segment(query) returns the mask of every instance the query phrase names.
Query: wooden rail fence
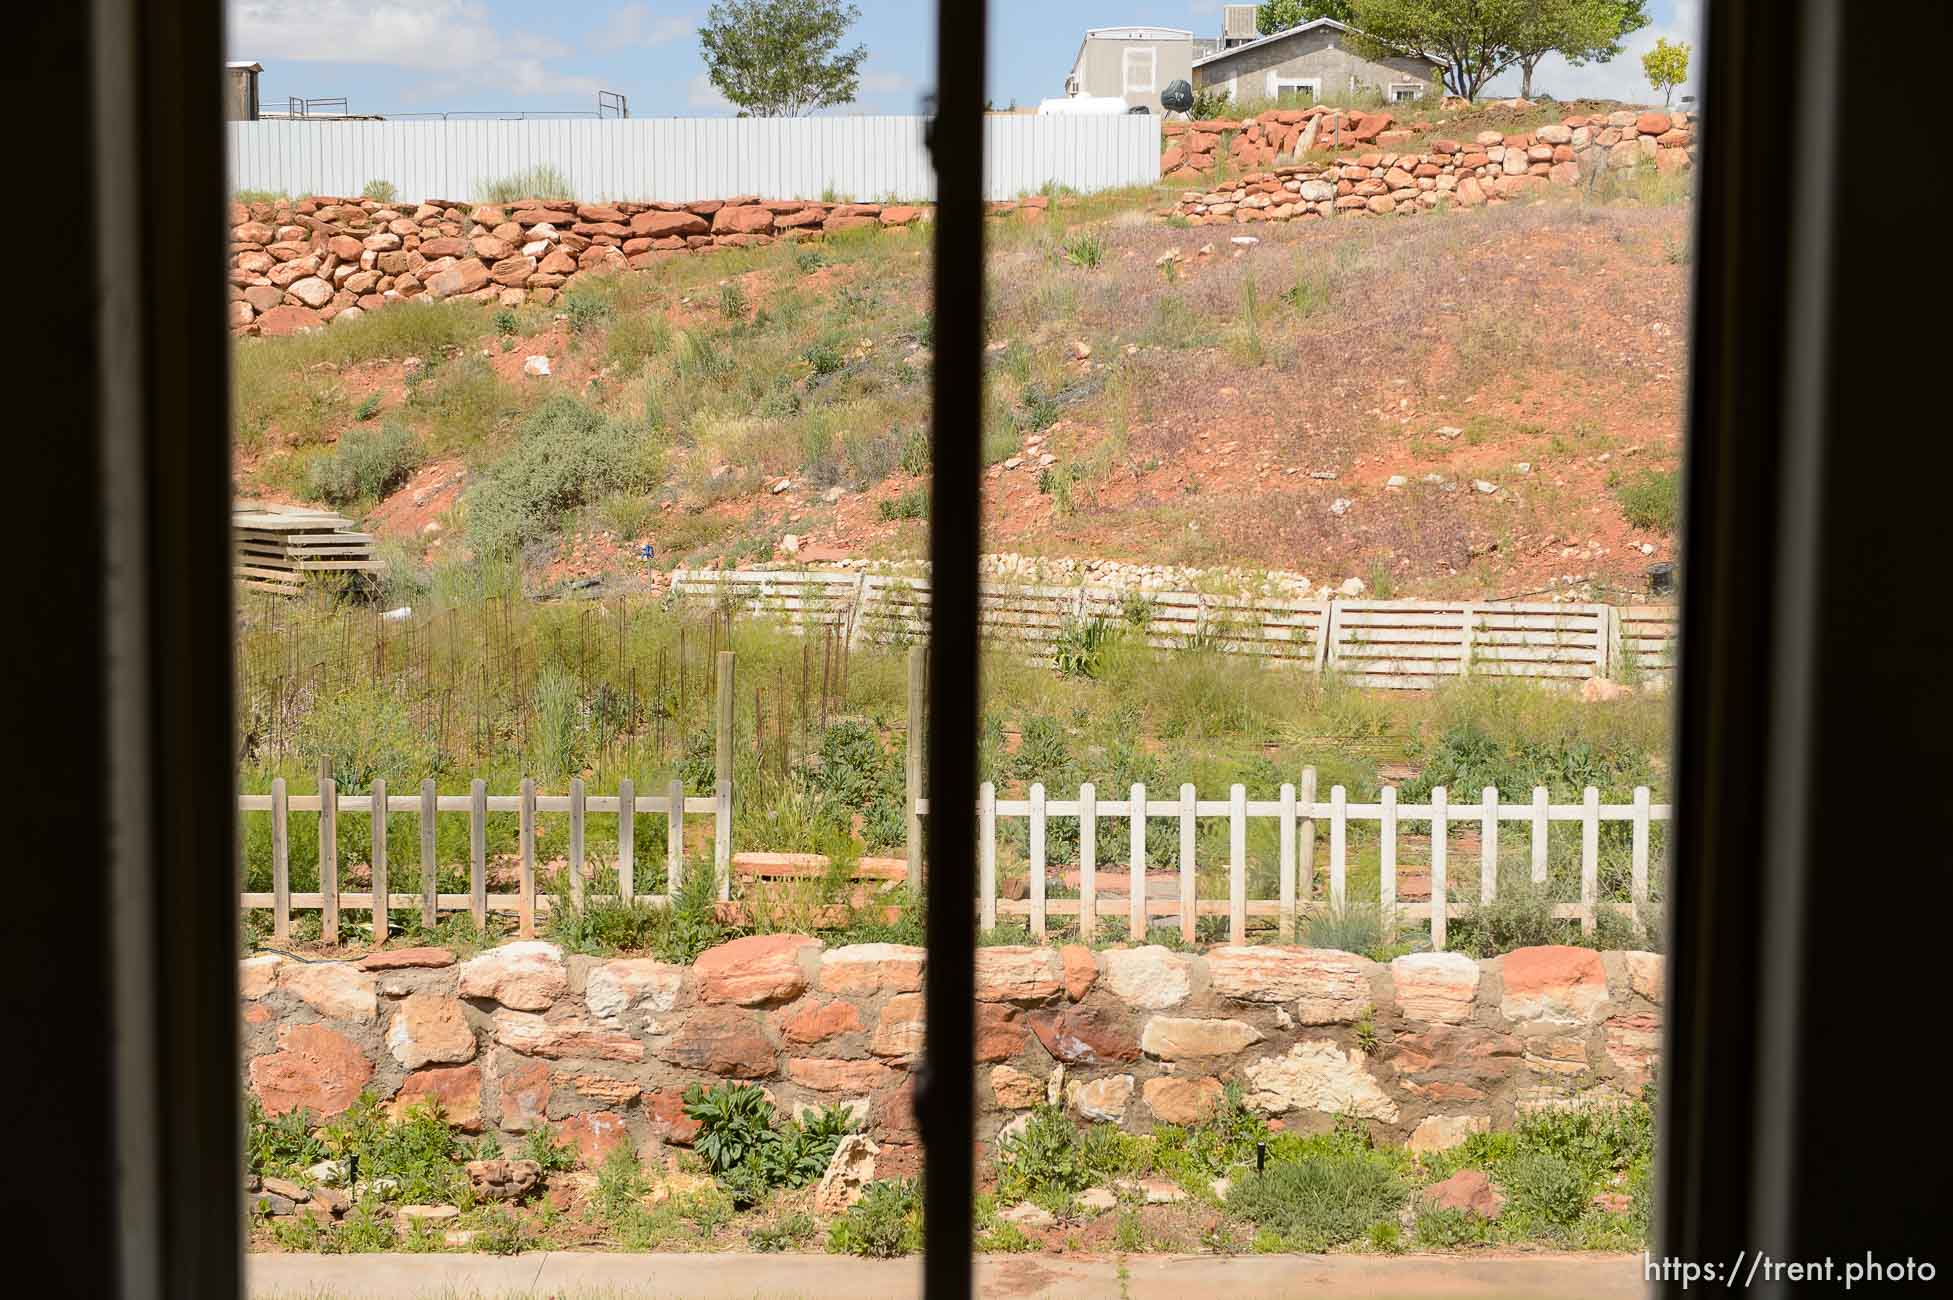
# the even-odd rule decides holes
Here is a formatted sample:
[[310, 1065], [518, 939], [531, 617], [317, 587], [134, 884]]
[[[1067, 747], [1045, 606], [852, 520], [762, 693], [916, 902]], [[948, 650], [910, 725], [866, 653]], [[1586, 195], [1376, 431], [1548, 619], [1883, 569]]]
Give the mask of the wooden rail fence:
[[[1097, 619], [1133, 625], [1148, 645], [1168, 648], [1203, 647], [1261, 658], [1311, 671], [1340, 673], [1357, 685], [1424, 690], [1463, 675], [1512, 676], [1573, 681], [1633, 673], [1661, 679], [1672, 673], [1678, 613], [1673, 606], [1525, 602], [1329, 601], [1171, 591], [1136, 593], [1101, 585], [1058, 586], [986, 582], [979, 584], [983, 628], [989, 636], [1026, 643], [1040, 654], [1072, 626]], [[681, 598], [714, 600], [803, 629], [830, 630], [852, 643], [897, 644], [927, 640], [931, 585], [926, 577], [802, 570], [677, 570], [671, 588]]]

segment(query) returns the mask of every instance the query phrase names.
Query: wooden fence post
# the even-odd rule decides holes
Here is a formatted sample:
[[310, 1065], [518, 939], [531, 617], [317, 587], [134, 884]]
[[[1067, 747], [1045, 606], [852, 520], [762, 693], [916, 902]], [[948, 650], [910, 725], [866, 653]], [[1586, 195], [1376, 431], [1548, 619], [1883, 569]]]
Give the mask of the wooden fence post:
[[1096, 787], [1090, 782], [1080, 785], [1078, 792], [1079, 870], [1080, 874], [1078, 905], [1079, 942], [1090, 946], [1095, 942], [1097, 931], [1096, 896]]
[[1239, 945], [1246, 944], [1246, 785], [1236, 783], [1230, 788], [1229, 859], [1229, 914], [1230, 944]]
[[1299, 799], [1303, 807], [1302, 820], [1298, 830], [1298, 893], [1300, 898], [1309, 900], [1313, 895], [1313, 876], [1316, 842], [1316, 820], [1314, 811], [1318, 796], [1316, 768], [1306, 765], [1302, 770]]
[[320, 803], [319, 824], [319, 882], [322, 901], [322, 940], [328, 944], [339, 943], [339, 917], [337, 851], [337, 795], [329, 760], [322, 759], [319, 764], [318, 786]]
[[1482, 791], [1481, 865], [1480, 900], [1483, 905], [1495, 901], [1497, 889], [1499, 812], [1499, 793], [1495, 786], [1485, 786]]
[[1197, 797], [1195, 787], [1189, 783], [1183, 783], [1180, 788], [1179, 808], [1180, 813], [1179, 872], [1181, 915], [1180, 922], [1183, 942], [1194, 943], [1197, 936], [1197, 880], [1196, 871]]
[[730, 900], [730, 875], [732, 820], [733, 752], [735, 707], [734, 684], [734, 653], [729, 650], [719, 652], [717, 664], [717, 721], [714, 866], [719, 901]]
[[435, 781], [429, 777], [420, 783], [419, 837], [421, 866], [422, 926], [431, 929], [437, 924], [438, 902], [438, 847], [436, 818], [438, 813], [438, 794]]
[[486, 841], [486, 786], [484, 780], [477, 778], [471, 781], [470, 794], [470, 912], [477, 931], [485, 931], [487, 923]]
[[281, 944], [290, 943], [289, 808], [289, 799], [285, 779], [279, 776], [272, 781], [272, 860], [274, 941]]
[[1548, 793], [1545, 787], [1535, 787], [1533, 794], [1531, 833], [1531, 879], [1536, 884], [1544, 884], [1548, 877]]
[[1346, 872], [1347, 792], [1341, 784], [1332, 787], [1331, 800], [1329, 904], [1331, 912], [1339, 915], [1344, 911], [1346, 898]]
[[620, 778], [618, 789], [618, 891], [621, 901], [627, 906], [634, 902], [636, 897], [635, 864], [635, 800], [634, 783], [629, 777]]
[[1281, 943], [1294, 943], [1296, 924], [1296, 792], [1293, 784], [1283, 783], [1280, 789], [1279, 860], [1279, 915], [1278, 932]]
[[536, 873], [536, 793], [533, 778], [523, 777], [520, 788], [519, 813], [519, 896], [518, 900], [519, 938], [533, 939], [535, 935]]
[[569, 847], [570, 893], [573, 906], [580, 911], [584, 905], [585, 830], [586, 796], [583, 778], [579, 777], [572, 778], [570, 796], [570, 840]]
[[1397, 899], [1397, 846], [1398, 824], [1397, 789], [1393, 786], [1384, 786], [1380, 792], [1379, 845], [1379, 874], [1380, 910], [1387, 937], [1394, 928]]
[[980, 929], [985, 932], [995, 930], [997, 889], [996, 872], [996, 797], [994, 783], [985, 782], [980, 786], [979, 807], [979, 847]]
[[1599, 790], [1592, 785], [1584, 789], [1583, 804], [1581, 870], [1582, 933], [1591, 935], [1595, 931], [1597, 916], [1599, 817]]
[[674, 903], [682, 885], [684, 869], [684, 823], [685, 791], [681, 780], [673, 778], [667, 787], [666, 905]]
[[1631, 896], [1637, 922], [1642, 922], [1641, 911], [1648, 903], [1649, 889], [1648, 873], [1650, 828], [1650, 791], [1646, 786], [1635, 788], [1633, 804], [1631, 878]]
[[1129, 851], [1131, 877], [1129, 888], [1129, 938], [1139, 942], [1146, 937], [1148, 926], [1146, 787], [1141, 783], [1132, 785], [1129, 795], [1131, 813]]
[[923, 831], [920, 802], [923, 797], [923, 756], [926, 740], [924, 715], [927, 671], [927, 651], [922, 645], [911, 646], [908, 657], [906, 759], [906, 842], [908, 878], [912, 886], [919, 889], [923, 883]]
[[370, 868], [372, 900], [372, 941], [375, 946], [383, 945], [387, 940], [389, 929], [390, 882], [388, 878], [387, 845], [387, 788], [384, 778], [375, 777], [372, 787], [370, 818], [371, 835]]
[[1448, 922], [1448, 882], [1447, 878], [1448, 844], [1447, 792], [1444, 786], [1437, 786], [1431, 791], [1432, 818], [1431, 861], [1431, 928], [1433, 951], [1444, 951]]
[[1046, 827], [1046, 795], [1043, 783], [1034, 783], [1029, 790], [1030, 926], [1034, 940], [1042, 941], [1045, 933], [1046, 873], [1045, 853]]

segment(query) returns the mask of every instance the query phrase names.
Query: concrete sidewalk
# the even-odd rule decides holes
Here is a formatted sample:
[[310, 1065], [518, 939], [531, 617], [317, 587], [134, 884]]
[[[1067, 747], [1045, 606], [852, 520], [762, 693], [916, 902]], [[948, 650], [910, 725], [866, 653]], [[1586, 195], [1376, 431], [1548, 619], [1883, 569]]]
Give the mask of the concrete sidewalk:
[[[256, 1300], [469, 1300], [503, 1296], [563, 1300], [900, 1300], [921, 1295], [918, 1260], [873, 1261], [828, 1255], [637, 1255], [558, 1252], [509, 1257], [469, 1255], [250, 1255], [248, 1261], [249, 1295]], [[988, 1297], [1063, 1300], [1187, 1300], [1204, 1295], [1234, 1297], [1345, 1296], [1392, 1300], [1557, 1300], [1577, 1296], [1601, 1300], [1647, 1296], [1639, 1255], [1463, 1254], [1378, 1256], [984, 1256], [978, 1260], [978, 1293]]]

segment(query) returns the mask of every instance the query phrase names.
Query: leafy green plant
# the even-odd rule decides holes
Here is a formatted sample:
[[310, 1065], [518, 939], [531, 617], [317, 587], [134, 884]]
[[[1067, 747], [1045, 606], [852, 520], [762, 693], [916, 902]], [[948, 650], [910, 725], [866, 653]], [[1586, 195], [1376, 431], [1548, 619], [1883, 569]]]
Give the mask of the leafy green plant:
[[1067, 619], [1053, 642], [1053, 665], [1061, 676], [1095, 678], [1100, 675], [1107, 650], [1120, 637], [1122, 630], [1102, 617], [1096, 616], [1088, 619]]
[[810, 346], [802, 356], [816, 377], [825, 376], [838, 372], [845, 364], [845, 359], [838, 346], [829, 341], [821, 340]]
[[255, 1093], [247, 1093], [245, 1099], [245, 1151], [247, 1172], [260, 1175], [287, 1176], [326, 1159], [330, 1153], [315, 1133], [310, 1113], [301, 1108], [289, 1110], [277, 1116], [267, 1116]]
[[925, 429], [917, 429], [910, 432], [904, 442], [899, 463], [903, 471], [911, 475], [919, 476], [929, 473], [932, 461], [932, 450], [929, 432]]
[[366, 422], [374, 418], [381, 408], [381, 396], [377, 393], [367, 395], [354, 410], [354, 417], [357, 421]]
[[930, 510], [930, 493], [927, 485], [920, 485], [907, 489], [895, 498], [879, 502], [879, 516], [886, 521], [894, 521], [927, 518]]
[[577, 1162], [577, 1152], [574, 1144], [568, 1141], [558, 1142], [550, 1125], [543, 1123], [529, 1133], [522, 1147], [522, 1158], [534, 1161], [547, 1173], [574, 1170]]
[[502, 555], [555, 532], [566, 513], [618, 492], [644, 492], [656, 486], [662, 476], [663, 461], [660, 446], [633, 429], [565, 394], [550, 397], [522, 423], [515, 448], [492, 466], [465, 499], [467, 526], [479, 554]]
[[914, 1253], [922, 1247], [921, 1198], [913, 1180], [877, 1180], [865, 1186], [861, 1199], [830, 1225], [827, 1247], [830, 1252], [874, 1258], [894, 1258]]
[[1229, 1215], [1278, 1234], [1290, 1249], [1318, 1252], [1362, 1237], [1375, 1223], [1393, 1218], [1406, 1199], [1406, 1188], [1389, 1161], [1375, 1152], [1311, 1155], [1292, 1162], [1271, 1163], [1262, 1174], [1236, 1176], [1224, 1204]]
[[795, 1212], [773, 1224], [755, 1228], [747, 1234], [747, 1240], [754, 1250], [761, 1252], [778, 1252], [802, 1247], [813, 1239], [819, 1228], [818, 1222], [805, 1212]]
[[1591, 1195], [1589, 1182], [1572, 1162], [1546, 1151], [1525, 1151], [1500, 1170], [1499, 1178], [1511, 1198], [1511, 1211], [1532, 1222], [1556, 1228], [1565, 1228], [1576, 1222], [1585, 1212]]
[[[308, 467], [307, 494], [336, 506], [380, 500], [405, 483], [422, 461], [422, 451], [412, 430], [400, 425], [389, 424], [378, 430], [352, 429], [345, 431], [332, 454], [313, 460]], [[377, 397], [368, 399], [377, 411]]]
[[562, 298], [561, 305], [572, 333], [580, 335], [591, 332], [611, 320], [615, 311], [614, 302], [608, 294], [579, 287], [572, 290]]
[[383, 1179], [393, 1188], [388, 1198], [418, 1204], [451, 1202], [466, 1191], [467, 1183], [460, 1161], [463, 1151], [439, 1106], [429, 1102], [406, 1106], [397, 1120], [390, 1119], [382, 1102], [369, 1092], [319, 1131], [320, 1139], [335, 1158], [356, 1157], [361, 1176], [370, 1182]]
[[1680, 511], [1680, 476], [1677, 470], [1641, 469], [1627, 475], [1611, 475], [1608, 484], [1616, 499], [1626, 520], [1635, 527], [1667, 534], [1675, 531]]
[[1103, 263], [1106, 252], [1106, 243], [1097, 230], [1086, 230], [1066, 238], [1061, 245], [1063, 259], [1070, 265], [1084, 269], [1096, 269]]
[[491, 315], [491, 325], [497, 335], [505, 338], [516, 334], [519, 329], [519, 317], [512, 308], [503, 307], [498, 309]]
[[574, 198], [571, 185], [565, 176], [550, 165], [536, 165], [501, 178], [482, 182], [478, 187], [478, 199], [485, 204], [508, 205], [525, 198], [562, 200]]

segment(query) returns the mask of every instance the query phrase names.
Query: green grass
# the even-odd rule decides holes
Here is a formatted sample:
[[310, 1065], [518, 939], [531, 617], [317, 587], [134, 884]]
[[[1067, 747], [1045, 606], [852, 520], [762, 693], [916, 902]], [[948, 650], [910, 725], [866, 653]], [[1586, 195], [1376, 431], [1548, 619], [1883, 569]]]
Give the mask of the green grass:
[[1625, 475], [1617, 473], [1610, 476], [1608, 485], [1628, 522], [1638, 528], [1672, 535], [1678, 525], [1680, 511], [1680, 475], [1678, 470], [1641, 469]]
[[570, 199], [575, 197], [570, 180], [554, 167], [547, 165], [537, 165], [502, 177], [483, 181], [477, 187], [477, 201], [487, 204], [507, 205], [524, 198], [557, 199]]

